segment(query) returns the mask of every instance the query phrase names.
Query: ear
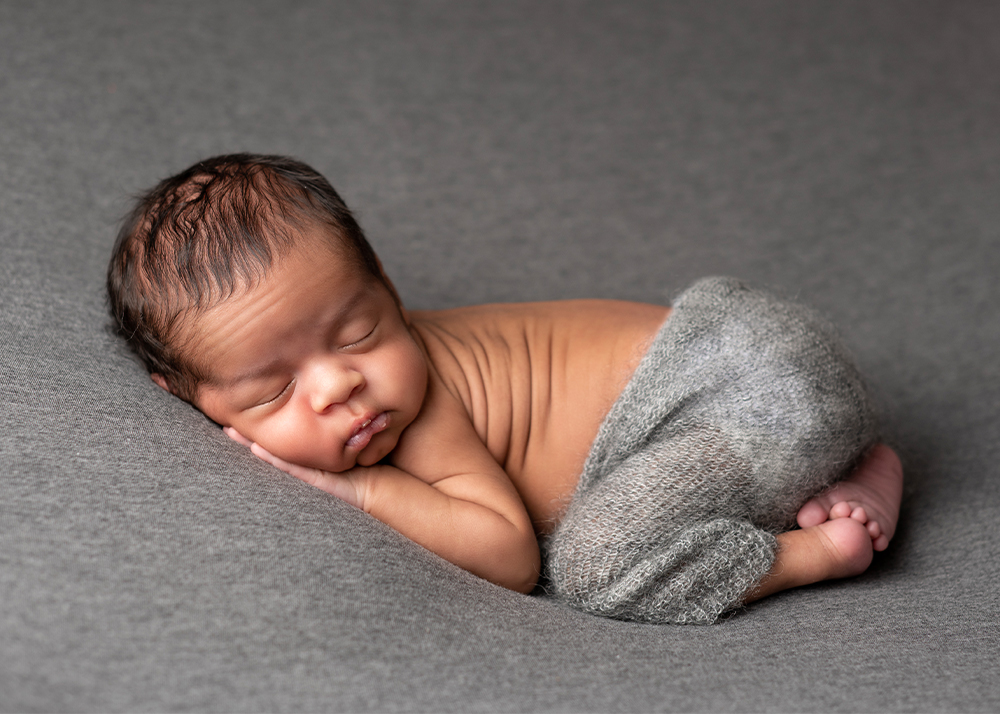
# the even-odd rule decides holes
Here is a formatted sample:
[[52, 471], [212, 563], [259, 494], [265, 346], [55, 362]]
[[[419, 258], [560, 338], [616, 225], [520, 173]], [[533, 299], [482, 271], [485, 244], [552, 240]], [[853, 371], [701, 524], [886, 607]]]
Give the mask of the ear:
[[150, 376], [153, 382], [166, 391], [176, 396], [178, 395], [173, 387], [161, 373], [151, 373]]

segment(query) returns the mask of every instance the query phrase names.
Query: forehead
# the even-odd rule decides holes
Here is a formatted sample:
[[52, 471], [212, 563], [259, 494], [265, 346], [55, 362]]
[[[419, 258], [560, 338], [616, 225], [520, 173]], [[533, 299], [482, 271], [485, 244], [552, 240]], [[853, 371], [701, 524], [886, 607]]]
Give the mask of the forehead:
[[236, 286], [232, 294], [203, 309], [192, 309], [180, 319], [176, 331], [178, 345], [185, 358], [202, 381], [215, 381], [221, 366], [246, 358], [254, 358], [256, 352], [273, 347], [319, 325], [346, 318], [353, 312], [376, 300], [385, 289], [380, 280], [372, 275], [346, 250], [337, 250], [325, 239], [308, 237], [297, 241], [273, 261], [262, 277]]

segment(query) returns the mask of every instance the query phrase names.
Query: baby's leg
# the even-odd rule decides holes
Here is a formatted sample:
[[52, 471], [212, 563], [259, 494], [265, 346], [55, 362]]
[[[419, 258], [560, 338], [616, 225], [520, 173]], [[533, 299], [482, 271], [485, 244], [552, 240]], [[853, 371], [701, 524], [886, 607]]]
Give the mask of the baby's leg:
[[799, 512], [798, 521], [802, 529], [778, 534], [778, 554], [771, 571], [744, 600], [748, 603], [779, 591], [825, 580], [855, 576], [865, 571], [871, 563], [874, 550], [884, 550], [895, 531], [902, 491], [903, 472], [898, 457], [888, 446], [877, 445], [851, 476], [808, 502]]
[[573, 502], [546, 545], [546, 561], [551, 593], [582, 610], [607, 617], [657, 623], [711, 623], [722, 613], [741, 604], [747, 592], [770, 573], [778, 543], [773, 534], [754, 525], [746, 515], [745, 503], [755, 501], [751, 464], [730, 448], [726, 438], [715, 429], [692, 427], [651, 442], [574, 496]]

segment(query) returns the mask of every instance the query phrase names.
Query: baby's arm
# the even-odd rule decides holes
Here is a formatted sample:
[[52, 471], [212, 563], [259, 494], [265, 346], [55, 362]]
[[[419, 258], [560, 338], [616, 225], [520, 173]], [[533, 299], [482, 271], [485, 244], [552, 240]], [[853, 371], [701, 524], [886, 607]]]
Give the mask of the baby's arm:
[[277, 458], [257, 444], [251, 444], [230, 428], [226, 433], [252, 448], [254, 454], [286, 472], [369, 513], [417, 543], [466, 570], [509, 589], [526, 593], [532, 591], [540, 570], [539, 549], [530, 518], [513, 484], [479, 439], [461, 404], [432, 376], [424, 408], [416, 420], [406, 429], [391, 456], [393, 465], [381, 464], [335, 473], [300, 466]]

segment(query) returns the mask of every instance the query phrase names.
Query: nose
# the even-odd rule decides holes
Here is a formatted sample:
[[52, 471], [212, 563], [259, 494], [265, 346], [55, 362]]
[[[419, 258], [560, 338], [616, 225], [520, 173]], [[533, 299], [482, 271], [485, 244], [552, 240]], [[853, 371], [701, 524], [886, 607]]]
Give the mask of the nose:
[[313, 410], [318, 413], [324, 413], [337, 404], [346, 403], [351, 397], [365, 386], [365, 380], [363, 374], [347, 365], [340, 364], [335, 360], [321, 360], [312, 365], [309, 371], [309, 397]]

